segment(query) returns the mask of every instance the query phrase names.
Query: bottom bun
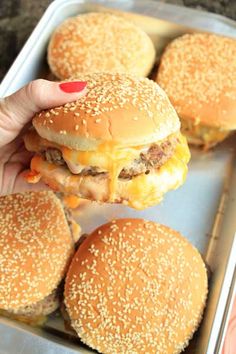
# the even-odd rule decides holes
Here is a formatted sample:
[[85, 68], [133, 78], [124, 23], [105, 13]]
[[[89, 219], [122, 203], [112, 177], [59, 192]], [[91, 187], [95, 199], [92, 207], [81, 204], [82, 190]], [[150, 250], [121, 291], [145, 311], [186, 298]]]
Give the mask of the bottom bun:
[[84, 343], [104, 354], [176, 354], [181, 352], [187, 345], [201, 320], [206, 301], [208, 284], [206, 268], [199, 252], [183, 237], [177, 232], [163, 225], [139, 219], [118, 219], [101, 226], [88, 236], [77, 251], [72, 261], [66, 277], [65, 288], [65, 302], [72, 326]]
[[188, 133], [184, 133], [183, 131], [183, 133], [187, 139], [188, 143], [193, 146], [199, 147], [206, 151], [212, 148], [220, 143], [226, 139], [230, 134], [230, 132], [225, 133], [224, 136], [222, 134], [221, 138], [209, 141], [206, 141], [203, 137], [199, 136], [195, 136]]
[[30, 318], [31, 318], [39, 316], [46, 316], [50, 314], [56, 310], [59, 306], [59, 299], [58, 292], [59, 291], [55, 290], [53, 292], [42, 300], [34, 304], [27, 306], [23, 308], [19, 308], [18, 310], [10, 311], [8, 312], [15, 315], [24, 316]]
[[222, 130], [218, 128], [213, 127], [209, 127], [201, 124], [197, 124], [197, 122], [193, 122], [190, 120], [185, 119], [181, 119], [181, 130], [182, 134], [186, 137], [189, 144], [192, 145], [201, 146], [206, 150], [218, 144], [228, 137], [229, 136], [231, 132], [230, 131]]
[[142, 174], [131, 179], [117, 179], [116, 184], [115, 193], [111, 193], [109, 189], [110, 183], [108, 174], [101, 174], [94, 176], [73, 175], [67, 168], [49, 163], [37, 154], [31, 161], [31, 170], [40, 174], [45, 183], [49, 185], [53, 190], [62, 192], [68, 194], [78, 195], [79, 197], [102, 202], [113, 202], [126, 204], [136, 209], [144, 209], [159, 203], [162, 199], [164, 194], [170, 190], [175, 189], [184, 183], [187, 171], [187, 163], [190, 156], [188, 150], [185, 145], [179, 147], [179, 149], [165, 164], [158, 169], [153, 171], [148, 174]]
[[46, 316], [47, 316], [55, 311], [59, 308], [60, 303], [58, 294], [58, 290], [54, 290], [52, 293], [42, 300], [31, 305], [24, 307], [20, 308], [17, 310], [8, 311], [4, 310], [0, 310], [0, 314], [1, 314], [6, 317], [22, 322], [27, 323], [31, 325], [41, 325], [46, 322], [47, 318]]

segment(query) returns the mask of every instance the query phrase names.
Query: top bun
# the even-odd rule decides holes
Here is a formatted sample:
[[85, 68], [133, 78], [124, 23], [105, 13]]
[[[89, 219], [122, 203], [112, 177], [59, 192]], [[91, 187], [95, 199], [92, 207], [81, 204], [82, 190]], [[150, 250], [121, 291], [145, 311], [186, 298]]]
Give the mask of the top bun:
[[65, 302], [73, 327], [84, 342], [93, 348], [104, 354], [137, 353], [141, 354], [150, 353], [180, 353], [187, 344], [200, 322], [205, 304], [207, 292], [207, 275], [205, 266], [199, 253], [190, 243], [177, 232], [165, 226], [140, 219], [118, 219], [100, 227], [87, 237], [74, 256], [67, 274], [65, 288]]
[[87, 81], [87, 94], [82, 98], [74, 102], [49, 110], [44, 111], [36, 115], [33, 120], [33, 124], [39, 135], [46, 139], [55, 143], [79, 150], [94, 150], [100, 143], [113, 141], [122, 146], [134, 146], [152, 143], [159, 140], [164, 139], [169, 135], [178, 131], [180, 127], [180, 123], [176, 113], [163, 90], [154, 82], [146, 78], [138, 78], [125, 74], [97, 73], [95, 74], [82, 75], [77, 78], [83, 81]]
[[158, 84], [165, 90], [181, 119], [188, 119], [193, 121], [197, 124], [201, 124], [211, 127], [221, 128], [225, 130], [232, 130], [236, 128], [236, 40], [212, 34], [198, 33], [193, 34], [187, 34], [174, 40], [167, 48], [162, 56], [157, 78]]
[[147, 34], [133, 24], [122, 18], [108, 13], [88, 13], [65, 20], [55, 31], [50, 41], [48, 49], [48, 63], [53, 73], [60, 79], [65, 79], [83, 73], [104, 71], [133, 73], [138, 76], [147, 76], [151, 70], [155, 60], [155, 49], [153, 43]]
[[52, 192], [30, 192], [22, 194], [16, 194], [0, 197], [0, 309], [8, 310], [17, 310], [34, 304], [42, 300], [53, 292], [59, 284], [64, 276], [70, 257], [73, 252], [73, 245], [71, 233], [67, 222], [61, 202]]

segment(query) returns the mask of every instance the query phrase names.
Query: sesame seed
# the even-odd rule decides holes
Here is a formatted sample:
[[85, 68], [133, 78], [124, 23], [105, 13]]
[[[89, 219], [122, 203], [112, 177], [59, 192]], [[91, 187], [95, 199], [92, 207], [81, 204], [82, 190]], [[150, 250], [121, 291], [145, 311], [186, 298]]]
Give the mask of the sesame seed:
[[[111, 70], [114, 72], [127, 72], [139, 76], [145, 76], [147, 66], [152, 66], [154, 57], [154, 48], [152, 42], [146, 33], [127, 20], [108, 13], [90, 13], [67, 19], [57, 28], [51, 38], [49, 49], [49, 64], [51, 69], [58, 77], [63, 79], [73, 77], [90, 72], [107, 72]], [[143, 67], [137, 66], [137, 62], [144, 63]], [[106, 23], [106, 33], [104, 33], [104, 23]], [[87, 31], [87, 28], [93, 28], [93, 31]], [[63, 41], [58, 41], [58, 38], [63, 38]], [[147, 58], [147, 51], [150, 53]], [[113, 65], [111, 69], [111, 61]]]
[[[82, 111], [92, 115], [100, 116], [109, 112], [123, 108], [132, 101], [135, 101], [135, 106], [138, 111], [142, 110], [150, 116], [155, 106], [156, 108], [161, 114], [166, 115], [176, 114], [171, 106], [166, 104], [166, 96], [165, 94], [156, 83], [146, 78], [137, 78], [131, 75], [123, 74], [95, 73], [91, 75], [81, 75], [80, 79], [87, 82], [87, 94], [75, 102], [74, 103], [75, 107], [74, 115], [79, 117]], [[100, 122], [102, 118], [99, 117], [95, 119], [96, 124]], [[81, 124], [86, 125], [86, 120], [82, 117]], [[138, 120], [138, 117], [134, 116], [134, 120]], [[175, 121], [179, 124], [177, 116]], [[63, 111], [67, 113], [64, 106]], [[80, 112], [76, 112], [77, 108]], [[115, 77], [114, 81], [111, 80]]]
[[[83, 341], [90, 346], [100, 352], [117, 354], [124, 353], [130, 354], [143, 352], [148, 353], [180, 352], [185, 347], [201, 319], [207, 292], [207, 279], [205, 266], [198, 251], [185, 239], [178, 232], [169, 229], [162, 225], [140, 219], [133, 220], [119, 219], [102, 226], [89, 236], [83, 249], [78, 249], [76, 258], [80, 259], [80, 263], [72, 262], [65, 286], [65, 302], [68, 313], [73, 318], [72, 325]], [[198, 291], [199, 297], [195, 296]]]
[[215, 118], [209, 121], [211, 126], [218, 126], [219, 122], [216, 116], [220, 117], [223, 112], [224, 101], [226, 97], [235, 101], [236, 93], [236, 61], [232, 59], [236, 57], [236, 41], [233, 39], [213, 34], [201, 33], [195, 33], [193, 34], [187, 34], [177, 38], [168, 45], [162, 57], [157, 77], [157, 81], [166, 92], [180, 117], [189, 116], [193, 121], [197, 115], [199, 122], [206, 124], [208, 118], [203, 112], [207, 111], [203, 107], [213, 106], [217, 113]]
[[[31, 305], [42, 301], [42, 306], [46, 297], [49, 296], [48, 301], [52, 298], [54, 291], [61, 281], [73, 249], [71, 237], [64, 211], [61, 203], [53, 192], [30, 192], [5, 196], [0, 198], [0, 276], [0, 308], [15, 313], [29, 311], [34, 309]], [[31, 307], [26, 309], [26, 306]]]
[[67, 134], [66, 130], [60, 130], [59, 133], [63, 135], [66, 135]]

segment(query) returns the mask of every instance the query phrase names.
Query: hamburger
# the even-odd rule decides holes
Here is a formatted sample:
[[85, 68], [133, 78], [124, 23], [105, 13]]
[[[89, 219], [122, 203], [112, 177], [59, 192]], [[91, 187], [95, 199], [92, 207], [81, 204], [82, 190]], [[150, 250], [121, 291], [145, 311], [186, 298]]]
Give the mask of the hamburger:
[[236, 129], [236, 40], [213, 34], [201, 33], [187, 34], [180, 37], [171, 42], [167, 47], [162, 57], [157, 75], [156, 81], [166, 92], [170, 100], [177, 112], [181, 120], [181, 130], [191, 144], [202, 146], [206, 149], [211, 147], [222, 141], [232, 132]]
[[110, 72], [121, 72], [133, 74], [139, 76], [147, 76], [152, 69], [155, 59], [155, 48], [149, 36], [142, 30], [122, 17], [117, 16], [107, 13], [89, 13], [66, 19], [63, 23], [58, 26], [52, 36], [49, 43], [48, 50], [48, 61], [50, 69], [55, 76], [63, 80], [81, 74], [109, 71]]
[[45, 321], [45, 316], [56, 310], [59, 305], [60, 285], [64, 277], [71, 258], [73, 254], [75, 241], [62, 205], [59, 199], [50, 191], [30, 192], [5, 196], [0, 198], [0, 298], [0, 314], [18, 320], [37, 325]]
[[36, 153], [31, 162], [31, 172], [25, 175], [29, 182], [35, 183], [41, 178], [54, 190], [69, 194], [75, 194], [82, 198], [103, 202], [116, 203], [123, 203], [138, 209], [142, 209], [160, 202], [163, 196], [168, 190], [177, 188], [184, 182], [187, 171], [187, 165], [190, 155], [186, 140], [180, 133], [180, 123], [176, 113], [162, 89], [154, 82], [145, 78], [138, 78], [125, 74], [98, 73], [79, 77], [87, 82], [87, 95], [78, 101], [38, 113], [33, 119], [33, 125], [34, 129], [29, 131], [24, 140], [27, 149]]
[[206, 301], [208, 284], [206, 268], [198, 251], [182, 236], [177, 232], [163, 225], [139, 219], [118, 219], [103, 225], [90, 234], [77, 251], [72, 260], [66, 278], [64, 295], [66, 308], [73, 328], [83, 342], [100, 353], [106, 354], [135, 353], [141, 354], [150, 353], [180, 353], [187, 345], [201, 321]]

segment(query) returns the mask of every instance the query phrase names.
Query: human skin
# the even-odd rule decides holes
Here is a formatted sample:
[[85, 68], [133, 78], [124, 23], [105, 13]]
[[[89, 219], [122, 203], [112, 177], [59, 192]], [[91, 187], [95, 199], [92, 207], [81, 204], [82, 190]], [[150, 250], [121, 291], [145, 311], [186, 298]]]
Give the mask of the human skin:
[[23, 177], [22, 173], [29, 165], [32, 154], [25, 149], [22, 137], [25, 131], [30, 124], [32, 117], [38, 112], [44, 109], [50, 108], [74, 101], [86, 94], [86, 82], [72, 81], [73, 82], [60, 83], [39, 79], [31, 82], [13, 94], [0, 100], [0, 195], [3, 195], [31, 190], [37, 190], [48, 189], [42, 182], [35, 184], [28, 184]]

